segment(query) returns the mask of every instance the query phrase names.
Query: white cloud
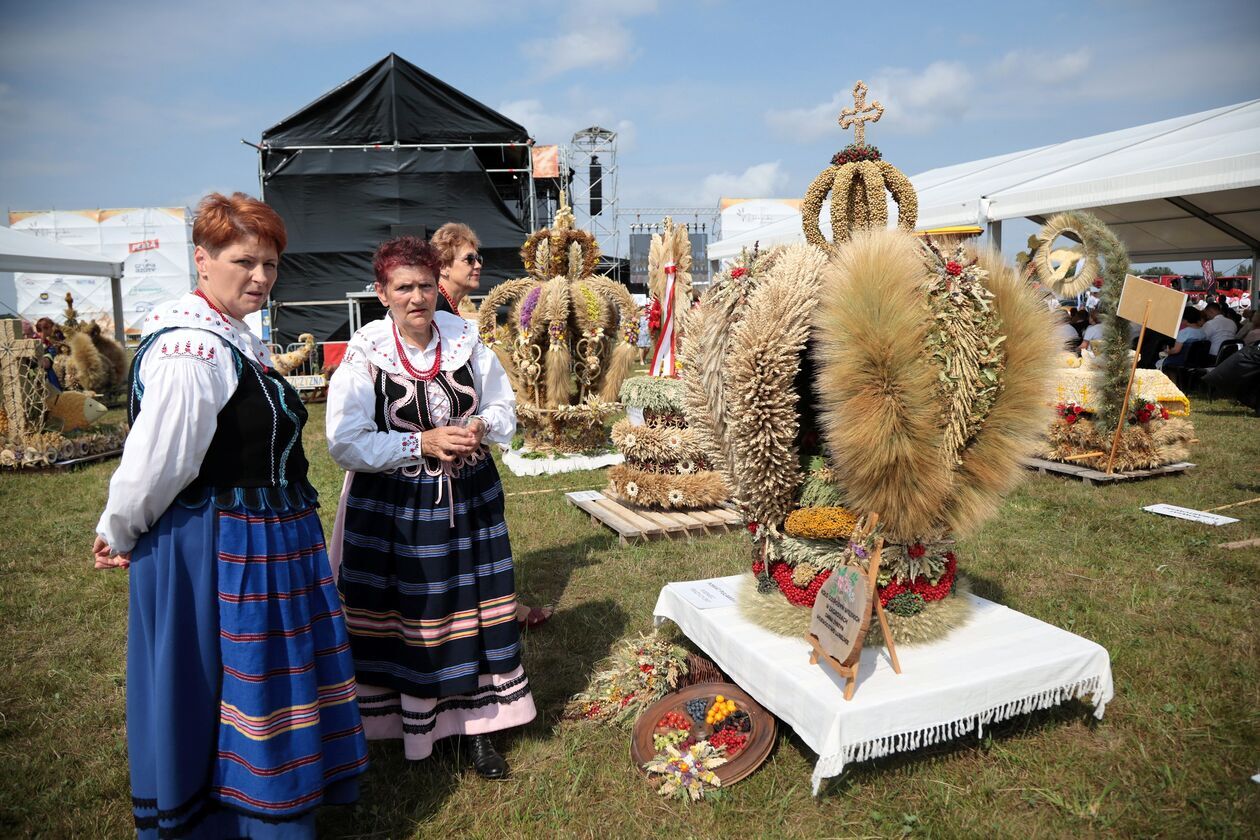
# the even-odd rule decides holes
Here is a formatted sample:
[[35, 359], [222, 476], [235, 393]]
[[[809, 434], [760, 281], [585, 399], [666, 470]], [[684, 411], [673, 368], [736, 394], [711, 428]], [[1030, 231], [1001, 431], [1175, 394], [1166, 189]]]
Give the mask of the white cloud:
[[[975, 78], [972, 72], [960, 62], [937, 61], [918, 72], [898, 67], [882, 69], [869, 79], [867, 103], [878, 101], [886, 108], [878, 126], [893, 132], [918, 134], [932, 130], [944, 120], [964, 113], [974, 92]], [[782, 138], [799, 142], [811, 142], [827, 136], [841, 136], [838, 120], [841, 110], [853, 104], [851, 87], [834, 93], [829, 100], [810, 107], [768, 111], [765, 116], [766, 124]]]
[[772, 197], [779, 193], [787, 186], [789, 179], [788, 174], [784, 171], [780, 160], [751, 165], [741, 173], [722, 172], [707, 175], [695, 193], [693, 202], [698, 206], [715, 205], [722, 196], [749, 198]]
[[959, 117], [966, 113], [975, 92], [975, 78], [971, 70], [960, 62], [937, 61], [917, 73], [905, 68], [886, 68], [874, 75], [869, 83], [872, 92], [867, 98], [880, 100], [886, 111], [878, 126], [891, 131], [914, 134], [930, 131], [946, 120]]
[[633, 34], [621, 22], [628, 18], [655, 13], [658, 9], [657, 0], [571, 0], [557, 15], [563, 26], [554, 36], [530, 40], [520, 46], [521, 52], [534, 66], [541, 80], [582, 68], [623, 66], [636, 58], [639, 52], [636, 48]]
[[541, 78], [547, 78], [585, 67], [621, 65], [633, 58], [633, 39], [629, 31], [619, 24], [610, 21], [602, 24], [582, 24], [551, 37], [528, 41], [521, 46], [522, 54], [535, 65]]
[[1083, 47], [1069, 53], [1050, 53], [1031, 50], [1014, 50], [1007, 53], [993, 65], [988, 75], [992, 79], [1001, 81], [1003, 87], [1014, 88], [1031, 94], [1031, 82], [1040, 85], [1064, 85], [1081, 77], [1091, 65], [1092, 55], [1089, 49]]
[[624, 119], [616, 119], [610, 110], [601, 106], [582, 107], [559, 109], [546, 106], [538, 99], [523, 99], [500, 104], [497, 110], [525, 127], [531, 136], [542, 144], [568, 144], [576, 131], [595, 125], [617, 131], [618, 153], [632, 152], [636, 145], [637, 131], [634, 122]]

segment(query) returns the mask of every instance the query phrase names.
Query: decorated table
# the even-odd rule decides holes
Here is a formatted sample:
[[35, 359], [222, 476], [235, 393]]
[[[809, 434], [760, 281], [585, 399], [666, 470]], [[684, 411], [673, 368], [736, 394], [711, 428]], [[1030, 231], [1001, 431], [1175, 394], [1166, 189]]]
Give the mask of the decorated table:
[[653, 610], [657, 625], [669, 618], [740, 687], [789, 726], [820, 756], [812, 775], [813, 793], [819, 794], [823, 779], [839, 775], [848, 764], [945, 741], [974, 731], [979, 738], [985, 725], [1090, 694], [1097, 719], [1114, 693], [1108, 652], [1098, 644], [970, 593], [972, 620], [936, 643], [897, 647], [902, 673], [896, 674], [883, 647], [862, 650], [856, 694], [850, 702], [843, 699], [843, 679], [821, 665], [810, 665], [810, 648], [804, 638], [780, 636], [742, 618], [733, 600], [745, 575], [665, 585]]

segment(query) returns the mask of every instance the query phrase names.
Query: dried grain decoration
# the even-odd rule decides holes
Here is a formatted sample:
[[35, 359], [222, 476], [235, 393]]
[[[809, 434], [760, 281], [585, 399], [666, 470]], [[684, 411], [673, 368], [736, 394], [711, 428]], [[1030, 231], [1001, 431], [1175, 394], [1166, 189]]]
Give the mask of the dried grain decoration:
[[890, 540], [907, 541], [938, 531], [940, 503], [951, 492], [953, 473], [938, 455], [945, 439], [940, 421], [942, 409], [936, 398], [938, 372], [922, 349], [928, 345], [932, 318], [921, 293], [924, 269], [919, 245], [911, 235], [896, 230], [861, 231], [841, 247], [823, 273], [820, 305], [815, 315], [820, 420], [832, 463], [843, 481], [845, 506], [858, 511], [880, 511]]
[[[1041, 401], [1053, 360], [1050, 314], [995, 254], [981, 254], [977, 259], [986, 295], [960, 298], [964, 305], [990, 308], [1004, 340], [1001, 359], [990, 357], [993, 344], [988, 327], [962, 343], [937, 321], [930, 296], [934, 277], [928, 275], [921, 245], [911, 236], [896, 230], [862, 232], [840, 249], [827, 270], [816, 325], [822, 425], [832, 460], [843, 482], [846, 507], [881, 512], [890, 542], [905, 542], [971, 532], [995, 510], [1002, 496], [1024, 475], [1018, 458], [1035, 449], [1035, 438], [1049, 416]], [[975, 378], [997, 375], [998, 387], [985, 399], [986, 412], [952, 416], [975, 405], [956, 405], [942, 397], [941, 382], [957, 375]], [[950, 345], [945, 353], [923, 353], [942, 339]], [[966, 439], [950, 438], [949, 428], [962, 428]]]
[[709, 454], [710, 461], [730, 486], [734, 487], [736, 463], [730, 444], [728, 408], [726, 394], [727, 358], [732, 345], [734, 329], [747, 312], [751, 295], [785, 250], [777, 248], [764, 254], [744, 254], [726, 271], [721, 273], [702, 298], [700, 308], [694, 312], [694, 326], [684, 334], [683, 356], [691, 361], [682, 371], [685, 390], [685, 411], [689, 426], [699, 434], [701, 444]]
[[648, 274], [648, 294], [663, 303], [667, 284], [666, 266], [674, 266], [674, 310], [676, 318], [689, 310], [692, 294], [692, 281], [691, 268], [692, 264], [691, 243], [685, 226], [675, 224], [671, 217], [665, 217], [663, 225], [663, 231], [652, 236], [649, 251]]
[[788, 246], [749, 297], [744, 319], [734, 327], [724, 373], [732, 490], [747, 519], [774, 527], [781, 523], [795, 506], [796, 495], [803, 476], [796, 444], [799, 396], [793, 388], [809, 333], [810, 313], [818, 306], [819, 278], [827, 257], [815, 247], [804, 244]]
[[665, 510], [681, 510], [713, 507], [725, 501], [729, 496], [729, 490], [719, 473], [707, 470], [683, 475], [657, 472], [640, 469], [628, 464], [618, 464], [608, 469], [609, 486], [607, 495], [640, 506]]

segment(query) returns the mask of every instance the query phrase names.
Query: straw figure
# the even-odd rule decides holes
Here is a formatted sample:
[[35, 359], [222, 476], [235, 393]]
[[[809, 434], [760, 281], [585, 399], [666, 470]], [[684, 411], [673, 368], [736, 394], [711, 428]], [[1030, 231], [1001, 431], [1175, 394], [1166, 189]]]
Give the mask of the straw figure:
[[[754, 574], [739, 601], [744, 616], [778, 632], [804, 635], [818, 591], [836, 568], [867, 565], [870, 542], [851, 539], [876, 512], [884, 545], [878, 591], [898, 644], [934, 640], [968, 619], [969, 608], [953, 540], [980, 527], [1022, 475], [1020, 455], [1031, 450], [1049, 415], [1041, 395], [1052, 356], [1051, 315], [997, 254], [960, 247], [947, 252], [913, 235], [918, 200], [902, 175], [865, 142], [864, 123], [878, 120], [883, 106], [865, 104], [866, 86], [859, 82], [841, 124], [857, 126], [858, 136], [811, 185], [804, 207], [807, 243], [741, 256], [708, 290], [683, 349], [694, 365], [684, 370], [687, 413], [749, 526]], [[833, 241], [823, 239], [816, 218], [830, 192]], [[887, 229], [885, 188], [898, 200], [899, 228]]]
[[82, 390], [102, 394], [123, 386], [127, 375], [127, 361], [125, 351], [117, 341], [104, 334], [99, 324], [94, 321], [82, 322], [78, 320], [71, 293], [66, 293], [65, 320], [58, 330], [62, 337], [54, 345], [53, 369], [62, 387], [68, 390]]
[[[615, 412], [618, 392], [633, 363], [638, 326], [636, 308], [625, 286], [594, 274], [600, 251], [592, 235], [573, 227], [573, 212], [563, 203], [552, 226], [533, 233], [520, 252], [529, 276], [501, 284], [489, 294], [480, 309], [479, 328], [482, 340], [494, 349], [511, 379], [518, 400], [517, 410], [526, 444], [535, 450], [577, 452], [601, 448], [608, 442], [603, 420]], [[504, 324], [496, 324], [496, 311], [509, 306], [509, 316]]]
[[[1124, 421], [1113, 467], [1120, 472], [1147, 469], [1188, 459], [1195, 429], [1188, 419], [1189, 401], [1161, 371], [1140, 371], [1127, 411], [1122, 408], [1133, 357], [1128, 322], [1116, 313], [1129, 262], [1127, 251], [1112, 231], [1093, 214], [1076, 211], [1055, 216], [1030, 240], [1031, 252], [1027, 261], [1028, 275], [1063, 298], [1100, 286], [1098, 311], [1105, 326], [1099, 352], [1087, 351], [1084, 366], [1073, 354], [1062, 362], [1074, 366], [1058, 370], [1056, 381], [1042, 398], [1053, 403], [1055, 410], [1037, 454], [1044, 458], [1101, 469], [1107, 465], [1115, 429]], [[1078, 249], [1055, 250], [1055, 241], [1066, 234], [1080, 241]], [[1071, 272], [1083, 257], [1080, 270]]]
[[306, 363], [316, 349], [317, 343], [313, 335], [309, 333], [301, 333], [298, 338], [300, 346], [293, 350], [282, 353], [273, 354], [272, 361], [273, 368], [282, 375], [288, 375]]

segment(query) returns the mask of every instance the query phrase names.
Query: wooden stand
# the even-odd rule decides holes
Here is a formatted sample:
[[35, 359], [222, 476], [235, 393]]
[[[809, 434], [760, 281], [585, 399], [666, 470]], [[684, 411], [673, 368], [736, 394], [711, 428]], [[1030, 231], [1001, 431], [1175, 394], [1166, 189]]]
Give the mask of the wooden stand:
[[1142, 346], [1150, 315], [1151, 300], [1147, 299], [1146, 304], [1129, 378], [1121, 408], [1118, 424], [1114, 435], [1105, 473], [1110, 476], [1113, 472], [1115, 460], [1127, 416], [1128, 407]]
[[[811, 646], [810, 664], [824, 662], [838, 674], [845, 678], [844, 699], [850, 701], [855, 694], [859, 661], [872, 612], [879, 622], [895, 673], [902, 674], [893, 638], [877, 590], [878, 575], [883, 541], [882, 536], [877, 541], [869, 566], [867, 581], [871, 598], [872, 608], [863, 620], [855, 645], [847, 658], [842, 663], [825, 651], [814, 633], [807, 633], [806, 640]], [[872, 514], [868, 527], [868, 532], [873, 531], [878, 521], [878, 514]]]

